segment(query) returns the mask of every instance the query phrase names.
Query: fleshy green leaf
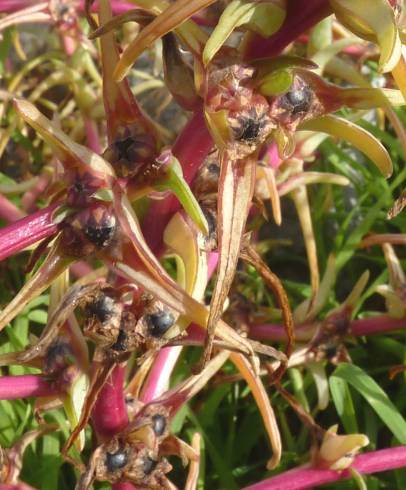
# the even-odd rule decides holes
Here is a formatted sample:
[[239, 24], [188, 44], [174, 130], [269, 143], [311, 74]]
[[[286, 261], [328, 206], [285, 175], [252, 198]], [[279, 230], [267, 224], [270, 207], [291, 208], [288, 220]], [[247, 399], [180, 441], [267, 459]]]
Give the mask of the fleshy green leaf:
[[342, 379], [349, 383], [352, 387], [362, 395], [400, 443], [406, 444], [406, 422], [400, 413], [383, 390], [370, 376], [357, 366], [351, 364], [341, 363], [333, 373], [333, 377]]

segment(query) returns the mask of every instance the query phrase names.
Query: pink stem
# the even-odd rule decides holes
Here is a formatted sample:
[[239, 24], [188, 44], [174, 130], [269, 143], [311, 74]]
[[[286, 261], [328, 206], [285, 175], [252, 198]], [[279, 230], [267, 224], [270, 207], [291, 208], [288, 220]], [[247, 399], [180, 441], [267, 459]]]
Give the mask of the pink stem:
[[14, 205], [11, 201], [1, 194], [0, 195], [0, 218], [2, 218], [8, 222], [14, 222], [24, 217], [25, 215], [18, 207]]
[[[172, 149], [173, 153], [179, 160], [182, 165], [183, 173], [185, 180], [190, 184], [213, 145], [212, 139], [205, 124], [202, 108], [198, 108], [177, 139]], [[144, 220], [144, 231], [145, 237], [150, 247], [154, 253], [159, 254], [162, 248], [162, 239], [163, 231], [170, 219], [180, 207], [179, 202], [175, 196], [171, 195], [164, 199], [153, 202]]]
[[135, 486], [128, 482], [120, 482], [112, 485], [112, 490], [137, 490], [137, 488]]
[[288, 0], [287, 7], [287, 15], [283, 25], [280, 30], [273, 35], [266, 39], [258, 35], [253, 36], [249, 43], [245, 52], [245, 58], [249, 60], [270, 57], [278, 55], [289, 44], [293, 41], [301, 34], [331, 13], [331, 9], [328, 0]]
[[53, 387], [43, 375], [18, 375], [14, 376], [0, 376], [0, 400], [10, 400], [33, 397], [54, 396], [61, 392], [53, 388]]
[[168, 385], [170, 377], [182, 350], [182, 346], [176, 346], [172, 347], [165, 347], [160, 350], [155, 359], [152, 367], [149, 373], [140, 396], [140, 400], [147, 403], [156, 398], [157, 398], [168, 389]]
[[48, 185], [50, 180], [50, 174], [43, 172], [39, 177], [37, 181], [34, 186], [25, 193], [22, 199], [22, 206], [25, 211], [31, 213], [37, 210], [36, 202], [39, 196], [44, 192]]
[[[351, 321], [349, 333], [355, 337], [378, 334], [383, 332], [397, 330], [406, 328], [406, 319], [392, 319], [386, 315], [383, 315], [364, 319], [360, 319]], [[257, 340], [263, 340], [286, 341], [286, 334], [283, 326], [278, 324], [260, 324], [260, 325], [250, 325], [250, 338]], [[295, 330], [297, 341], [309, 341], [313, 336], [317, 326], [315, 325], [298, 325]]]
[[[308, 466], [293, 469], [271, 478], [245, 488], [244, 490], [302, 490], [311, 489], [323, 484], [351, 478], [351, 473], [348, 469], [341, 472], [330, 470], [326, 470], [313, 468]], [[401, 468], [406, 466], [406, 446], [399, 446], [399, 447], [384, 449], [360, 455], [356, 457], [352, 467], [362, 474], [369, 474]]]
[[14, 254], [39, 241], [44, 238], [54, 235], [58, 230], [58, 225], [53, 222], [52, 218], [55, 211], [62, 203], [55, 203], [29, 216], [23, 218], [1, 229], [0, 230], [0, 261], [9, 256]]
[[406, 328], [406, 318], [402, 319], [392, 319], [385, 315], [381, 315], [383, 316], [379, 316], [362, 319], [354, 320], [351, 323], [351, 331], [352, 335], [356, 336], [360, 336], [377, 334], [388, 331], [398, 330]]
[[128, 419], [127, 408], [125, 403], [124, 392], [125, 366], [118, 364], [114, 369], [109, 379], [105, 384], [100, 393], [97, 400], [92, 413], [92, 418], [95, 430], [102, 439], [109, 439], [115, 434], [123, 430], [128, 425]]
[[38, 3], [38, 0], [2, 0], [0, 3], [0, 13], [12, 13], [35, 4]]
[[99, 136], [98, 132], [97, 125], [91, 118], [85, 117], [84, 122], [87, 140], [87, 146], [93, 151], [98, 154], [100, 154], [102, 150]]

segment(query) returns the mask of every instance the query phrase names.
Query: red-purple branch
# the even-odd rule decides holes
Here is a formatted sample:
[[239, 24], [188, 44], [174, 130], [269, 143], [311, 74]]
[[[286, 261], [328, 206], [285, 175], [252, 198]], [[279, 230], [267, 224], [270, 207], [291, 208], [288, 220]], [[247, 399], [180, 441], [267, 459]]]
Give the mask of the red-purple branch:
[[124, 392], [125, 366], [118, 364], [114, 369], [109, 379], [105, 384], [100, 393], [97, 400], [92, 413], [92, 418], [96, 432], [104, 439], [109, 439], [115, 434], [123, 430], [128, 425], [128, 419], [127, 408], [125, 403]]
[[[354, 336], [362, 336], [378, 334], [383, 332], [397, 330], [406, 328], [406, 318], [402, 319], [393, 319], [385, 315], [368, 318], [355, 320], [351, 321], [350, 326], [349, 333]], [[284, 327], [278, 324], [263, 324], [259, 325], [250, 325], [250, 338], [257, 340], [261, 340], [286, 341], [287, 337]], [[299, 325], [295, 330], [297, 340], [305, 342], [311, 339], [314, 334], [317, 327], [316, 325]]]
[[0, 376], [0, 400], [10, 400], [34, 397], [54, 396], [61, 392], [50, 384], [48, 380], [42, 375], [17, 375], [13, 376]]
[[47, 237], [54, 235], [58, 230], [58, 225], [53, 222], [52, 218], [55, 211], [61, 204], [55, 203], [29, 216], [23, 218], [1, 229], [0, 230], [0, 261]]
[[266, 39], [257, 35], [253, 37], [246, 49], [245, 54], [245, 59], [258, 59], [277, 55], [281, 53], [283, 49], [304, 32], [313, 26], [327, 16], [331, 14], [331, 8], [328, 0], [288, 0], [287, 5], [287, 16], [280, 30], [273, 35]]
[[[311, 489], [324, 484], [351, 478], [351, 474], [350, 470], [345, 470], [341, 472], [330, 470], [326, 470], [309, 467], [299, 467], [245, 488], [244, 490], [302, 490]], [[369, 474], [401, 468], [406, 466], [406, 446], [399, 446], [399, 447], [384, 449], [360, 455], [356, 457], [352, 467], [362, 474]]]
[[[193, 180], [198, 170], [213, 146], [213, 142], [205, 123], [202, 109], [200, 106], [195, 112], [177, 139], [172, 149], [173, 153], [181, 163], [185, 180], [189, 183]], [[145, 237], [152, 251], [157, 254], [161, 251], [162, 245], [162, 238], [163, 232], [167, 224], [176, 211], [180, 208], [179, 202], [175, 196], [171, 195], [166, 198], [152, 203], [145, 219], [143, 229]]]

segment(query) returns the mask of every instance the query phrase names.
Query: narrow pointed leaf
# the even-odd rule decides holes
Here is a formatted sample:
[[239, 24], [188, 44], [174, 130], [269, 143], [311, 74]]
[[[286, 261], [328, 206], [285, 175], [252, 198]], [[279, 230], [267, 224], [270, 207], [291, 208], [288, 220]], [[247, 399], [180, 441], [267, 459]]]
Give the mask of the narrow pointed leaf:
[[[136, 121], [140, 124], [145, 125], [146, 130], [155, 134], [155, 130], [137, 103], [127, 80], [120, 82], [116, 82], [113, 77], [114, 69], [119, 60], [119, 53], [113, 32], [108, 32], [100, 37], [103, 74], [103, 99], [107, 117], [107, 125], [109, 142], [112, 143], [120, 126], [124, 126]], [[110, 2], [106, 0], [100, 0], [99, 5], [99, 16], [101, 24], [107, 24], [112, 20], [112, 16]]]
[[282, 6], [269, 2], [259, 3], [261, 2], [247, 2], [243, 0], [233, 0], [224, 10], [203, 51], [203, 61], [206, 66], [235, 29], [242, 25], [248, 24], [251, 29], [259, 33], [264, 37], [268, 37], [280, 28], [285, 18], [286, 12]]
[[371, 134], [362, 128], [347, 120], [333, 116], [323, 116], [304, 123], [300, 126], [301, 129], [324, 132], [342, 139], [350, 143], [366, 155], [379, 169], [385, 177], [389, 177], [392, 173], [393, 169], [392, 162], [389, 154], [383, 145]]
[[172, 162], [166, 167], [166, 177], [164, 182], [154, 186], [160, 191], [171, 190], [177, 197], [185, 210], [203, 234], [207, 235], [208, 231], [208, 226], [207, 221], [196, 199], [189, 186], [183, 177], [182, 168], [178, 160], [174, 157], [172, 157]]
[[347, 27], [360, 37], [369, 40], [373, 40], [378, 43], [381, 51], [380, 55], [379, 66], [382, 71], [385, 72], [392, 70], [397, 63], [401, 53], [401, 44], [394, 16], [394, 12], [388, 1], [384, 0], [375, 0], [372, 2], [369, 0], [330, 0], [330, 3], [338, 19]]
[[83, 146], [76, 143], [67, 136], [53, 123], [36, 109], [36, 107], [26, 100], [17, 99], [15, 102], [16, 109], [26, 122], [36, 130], [47, 143], [51, 145], [58, 157], [65, 166], [79, 166], [89, 170], [89, 168], [102, 177], [114, 176], [114, 171], [110, 164], [98, 155]]
[[332, 376], [342, 379], [349, 383], [357, 392], [363, 396], [383, 422], [389, 429], [400, 443], [406, 444], [406, 422], [405, 420], [382, 389], [370, 376], [357, 366], [345, 363], [341, 363]]
[[256, 376], [246, 358], [239, 354], [235, 353], [231, 353], [230, 358], [242, 375], [249, 386], [251, 390], [261, 414], [271, 445], [273, 452], [272, 458], [268, 461], [267, 468], [272, 469], [278, 465], [282, 454], [282, 445], [279, 431], [276, 420], [275, 414], [269, 399], [269, 396], [259, 376]]
[[65, 258], [60, 255], [57, 246], [54, 245], [54, 247], [50, 252], [44, 262], [30, 280], [29, 279], [19, 292], [6, 307], [0, 313], [0, 330], [2, 330], [13, 318], [17, 316], [26, 305], [30, 301], [43, 292], [53, 281], [57, 277], [72, 263], [72, 259]]
[[[168, 8], [143, 29], [124, 51], [115, 69], [114, 76], [118, 81], [122, 80], [140, 54], [155, 41], [167, 33], [173, 30], [198, 11], [212, 4], [216, 0], [177, 0], [172, 4], [170, 4]], [[198, 39], [189, 38], [187, 44], [196, 52], [200, 51]]]

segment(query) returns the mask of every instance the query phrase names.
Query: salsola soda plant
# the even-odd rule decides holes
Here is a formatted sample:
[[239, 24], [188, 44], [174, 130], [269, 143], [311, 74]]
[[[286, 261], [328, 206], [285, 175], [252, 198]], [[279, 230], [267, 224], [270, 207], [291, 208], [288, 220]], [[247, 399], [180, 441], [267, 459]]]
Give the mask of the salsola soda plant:
[[329, 483], [328, 488], [406, 488], [405, 372], [406, 283], [404, 265], [406, 182], [406, 101], [406, 24], [403, 0], [97, 0], [0, 0], [0, 217], [1, 299], [0, 402], [0, 489], [175, 489], [306, 489]]

